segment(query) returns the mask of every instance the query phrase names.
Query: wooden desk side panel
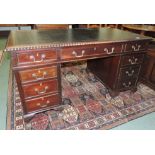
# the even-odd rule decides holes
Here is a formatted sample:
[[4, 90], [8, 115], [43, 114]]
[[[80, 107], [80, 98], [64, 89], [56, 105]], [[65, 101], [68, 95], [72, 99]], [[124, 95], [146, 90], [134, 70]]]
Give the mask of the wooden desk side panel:
[[94, 73], [99, 79], [109, 87], [110, 87], [110, 89], [114, 90], [118, 89], [116, 88], [117, 80], [119, 71], [120, 61], [120, 57], [122, 56], [112, 56], [114, 57], [110, 57], [94, 60], [90, 60], [87, 62], [88, 66], [88, 69], [90, 69], [90, 71]]

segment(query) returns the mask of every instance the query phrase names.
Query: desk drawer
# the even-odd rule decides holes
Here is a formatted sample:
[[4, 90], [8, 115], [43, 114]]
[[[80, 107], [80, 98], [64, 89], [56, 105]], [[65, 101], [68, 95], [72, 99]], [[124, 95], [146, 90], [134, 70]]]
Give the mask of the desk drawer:
[[67, 48], [63, 48], [61, 51], [61, 59], [65, 60], [70, 59], [78, 59], [88, 57], [97, 57], [99, 55], [108, 55], [116, 53], [120, 53], [122, 49], [122, 46], [120, 45], [106, 45], [100, 44], [102, 45], [96, 45], [88, 47], [77, 47]]
[[44, 109], [45, 108], [47, 108], [53, 106], [59, 105], [61, 103], [60, 96], [59, 94], [52, 94], [54, 95], [45, 96], [38, 98], [33, 99], [25, 101], [25, 104], [27, 112], [31, 112]]
[[135, 65], [137, 66], [124, 67], [120, 69], [120, 71], [119, 78], [123, 79], [137, 77], [139, 74], [140, 69], [140, 65]]
[[87, 48], [83, 47], [74, 47], [76, 48], [72, 47], [74, 48], [63, 48], [61, 51], [61, 59], [65, 60], [70, 59], [75, 59], [82, 58], [93, 55], [94, 53], [94, 49], [90, 47]]
[[136, 78], [124, 79], [120, 79], [118, 83], [118, 89], [123, 90], [127, 90], [133, 87], [135, 87], [135, 86], [137, 82], [138, 77], [134, 77]]
[[121, 53], [122, 51], [122, 44], [110, 44], [108, 45], [102, 45], [96, 46], [95, 52], [99, 53], [103, 53], [108, 55], [116, 53]]
[[23, 87], [24, 95], [25, 98], [33, 97], [43, 95], [49, 93], [53, 93], [58, 92], [58, 83], [57, 79], [53, 79], [55, 80], [44, 81], [46, 82], [37, 82], [33, 84], [29, 84], [21, 86]]
[[35, 51], [19, 52], [17, 54], [17, 63], [18, 65], [29, 64], [38, 64], [42, 63], [40, 64], [50, 61], [56, 61], [57, 59], [57, 55], [56, 51], [52, 50], [48, 51]]
[[45, 79], [57, 77], [57, 66], [53, 66], [51, 67], [47, 67], [34, 69], [30, 69], [22, 71], [19, 71], [20, 76], [22, 83], [33, 81], [43, 80]]
[[139, 64], [143, 62], [144, 54], [129, 54], [131, 55], [126, 55], [122, 56], [121, 60], [121, 64], [122, 66], [131, 65]]
[[148, 43], [146, 42], [129, 42], [131, 43], [127, 43], [125, 46], [125, 51], [123, 52], [130, 52], [131, 51], [136, 52], [144, 50], [146, 50], [148, 46]]

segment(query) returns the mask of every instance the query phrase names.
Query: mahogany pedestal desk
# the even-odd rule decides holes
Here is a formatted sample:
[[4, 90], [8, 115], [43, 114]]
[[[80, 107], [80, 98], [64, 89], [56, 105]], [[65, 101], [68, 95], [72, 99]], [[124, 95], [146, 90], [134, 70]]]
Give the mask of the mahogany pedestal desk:
[[117, 93], [121, 91], [135, 89], [138, 81], [144, 56], [147, 50], [148, 44], [151, 39], [147, 37], [117, 29], [107, 28], [102, 28], [98, 29], [86, 29], [56, 30], [42, 30], [20, 31], [12, 31], [8, 39], [5, 51], [11, 52], [13, 74], [14, 73], [23, 107], [25, 121], [32, 117], [36, 113], [52, 109], [55, 106], [60, 105], [62, 101], [61, 88], [61, 64], [64, 63], [83, 60], [87, 60], [88, 68], [91, 71], [114, 92]]

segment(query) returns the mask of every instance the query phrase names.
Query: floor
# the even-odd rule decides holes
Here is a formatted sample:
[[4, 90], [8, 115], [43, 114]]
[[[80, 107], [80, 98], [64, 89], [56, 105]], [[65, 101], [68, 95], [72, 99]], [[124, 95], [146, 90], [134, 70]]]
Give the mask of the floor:
[[[4, 53], [3, 56], [2, 61], [0, 65], [0, 129], [5, 129], [6, 127], [6, 122], [7, 106], [7, 100], [8, 84], [9, 74], [10, 62], [10, 58], [8, 54], [6, 53]], [[0, 50], [3, 50], [5, 46], [6, 41], [7, 40], [3, 38], [2, 40], [0, 37]]]
[[[9, 76], [10, 62], [10, 57], [8, 53], [4, 53], [2, 63], [0, 65], [0, 100], [0, 130], [2, 130], [6, 129], [6, 123], [7, 105], [7, 101], [8, 83]], [[151, 113], [144, 116], [129, 122], [121, 125], [112, 129], [113, 130], [154, 130], [155, 128], [155, 112]], [[5, 47], [6, 42], [6, 38], [0, 38], [0, 50], [3, 50]]]

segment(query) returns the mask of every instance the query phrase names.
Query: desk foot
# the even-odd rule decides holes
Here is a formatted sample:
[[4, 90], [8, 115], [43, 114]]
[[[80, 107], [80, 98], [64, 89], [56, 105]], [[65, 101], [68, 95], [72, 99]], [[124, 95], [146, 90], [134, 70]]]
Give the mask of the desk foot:
[[112, 98], [113, 96], [113, 98], [119, 95], [119, 92], [117, 91], [111, 91], [109, 92], [111, 96]]

